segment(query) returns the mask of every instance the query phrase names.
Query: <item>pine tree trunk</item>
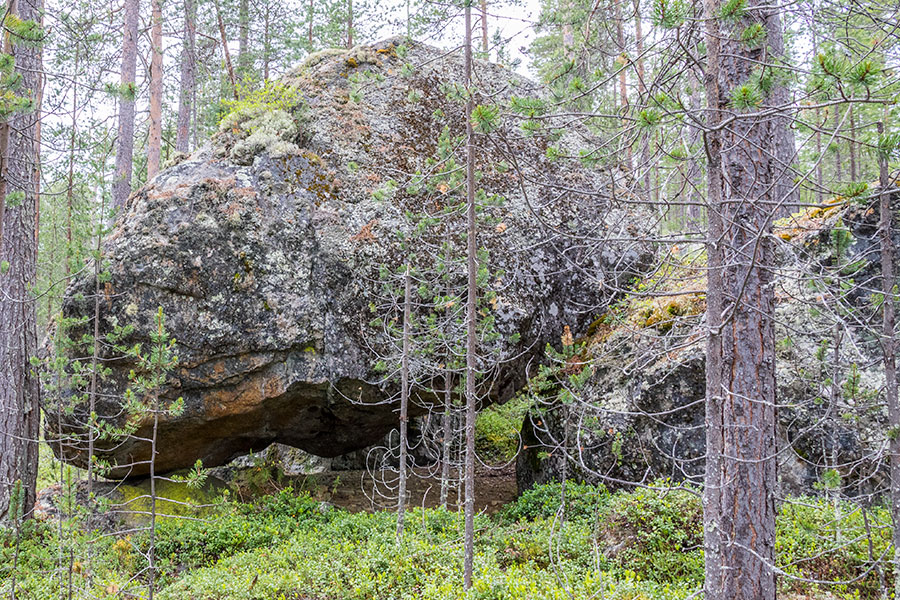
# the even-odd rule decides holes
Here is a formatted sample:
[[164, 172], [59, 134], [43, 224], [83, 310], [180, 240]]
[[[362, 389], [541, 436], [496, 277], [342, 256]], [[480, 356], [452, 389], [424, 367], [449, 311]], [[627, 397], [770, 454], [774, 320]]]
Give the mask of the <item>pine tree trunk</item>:
[[68, 166], [66, 200], [66, 242], [65, 275], [69, 277], [71, 270], [71, 263], [68, 253], [72, 251], [73, 229], [74, 177], [75, 150], [77, 136], [78, 92], [78, 82], [80, 58], [80, 45], [76, 44], [75, 48], [74, 65], [72, 85], [72, 106], [68, 155]]
[[237, 63], [239, 80], [243, 82], [247, 76], [250, 65], [250, 58], [248, 45], [249, 37], [249, 4], [248, 0], [240, 0], [239, 9], [239, 39]]
[[440, 501], [440, 506], [447, 508], [449, 489], [451, 462], [453, 428], [451, 376], [448, 369], [445, 373], [445, 386], [444, 409], [442, 427], [442, 454]]
[[268, 81], [270, 76], [271, 44], [270, 23], [270, 5], [268, 0], [265, 5], [264, 15], [263, 58], [263, 77], [264, 81]]
[[216, 0], [215, 5], [216, 15], [220, 36], [221, 43], [226, 67], [232, 87], [233, 96], [237, 101], [238, 95], [237, 82], [228, 45], [226, 30], [220, 7], [218, 0]]
[[831, 107], [834, 112], [834, 131], [833, 142], [835, 150], [835, 182], [840, 183], [842, 176], [842, 160], [840, 144], [840, 128], [841, 122], [839, 105], [835, 105]]
[[184, 0], [184, 36], [181, 60], [181, 81], [176, 136], [176, 151], [185, 153], [189, 152], [189, 147], [191, 116], [191, 106], [194, 92], [195, 82], [196, 56], [196, 32], [195, 28], [196, 14], [196, 7], [195, 0]]
[[309, 47], [308, 50], [310, 53], [313, 52], [313, 36], [314, 24], [315, 4], [314, 0], [310, 0], [309, 4], [308, 15], [308, 43]]
[[347, 47], [348, 49], [353, 47], [354, 40], [353, 31], [353, 20], [354, 22], [353, 5], [352, 0], [347, 0], [347, 20], [346, 25], [347, 29], [346, 33], [347, 39]]
[[856, 182], [858, 177], [857, 160], [856, 146], [855, 142], [856, 128], [855, 122], [854, 107], [850, 102], [848, 119], [849, 119], [849, 134], [850, 139], [848, 144], [849, 148], [850, 174], [850, 178], [852, 182]]
[[[36, 280], [36, 209], [38, 201], [34, 176], [37, 160], [36, 130], [40, 115], [40, 104], [32, 112], [13, 115], [10, 119], [6, 170], [3, 174], [5, 193], [22, 192], [25, 198], [7, 204], [3, 216], [3, 236], [0, 242], [0, 375], [0, 519], [8, 515], [11, 487], [19, 480], [24, 491], [23, 515], [30, 518], [34, 505], [38, 461], [39, 395], [39, 382], [29, 360], [37, 351], [35, 301], [30, 292]], [[16, 69], [22, 76], [19, 94], [39, 100], [40, 75], [42, 71], [40, 47], [16, 43], [11, 47]], [[40, 21], [43, 8], [42, 0], [12, 0], [7, 3], [6, 10], [22, 20]]]
[[[705, 591], [708, 600], [775, 600], [774, 570], [776, 462], [775, 443], [774, 293], [772, 283], [773, 250], [770, 242], [773, 212], [784, 171], [779, 164], [779, 145], [783, 142], [785, 119], [776, 115], [750, 120], [741, 118], [739, 112], [734, 120], [723, 125], [723, 119], [734, 114], [729, 91], [748, 80], [766, 48], [751, 49], [739, 41], [739, 36], [720, 27], [720, 1], [712, 0], [706, 3], [707, 81], [708, 122], [707, 127], [709, 228], [707, 242], [708, 254], [706, 416], [707, 439], [704, 514], [706, 576]], [[752, 22], [766, 23], [769, 51], [780, 47], [781, 24], [778, 13], [765, 9], [755, 0], [746, 5], [744, 16], [733, 25], [739, 32]]]
[[621, 105], [620, 109], [623, 116], [622, 126], [623, 130], [623, 138], [626, 144], [625, 151], [625, 158], [627, 171], [631, 173], [633, 169], [632, 160], [632, 150], [629, 141], [629, 136], [625, 132], [629, 126], [629, 121], [625, 118], [629, 105], [627, 91], [626, 64], [626, 48], [622, 10], [622, 2], [625, 0], [615, 0], [615, 14], [617, 43], [621, 64], [618, 66], [619, 70], [619, 92]]
[[[643, 41], [642, 23], [640, 11], [640, 0], [634, 0], [635, 20], [635, 32], [637, 56], [635, 61], [638, 83], [638, 92], [641, 98], [641, 102], [646, 103], [645, 95], [646, 95], [645, 75], [643, 55], [644, 50]], [[643, 181], [645, 198], [650, 200], [650, 186], [651, 188], [649, 139], [648, 134], [644, 133], [642, 137], [641, 146], [640, 167], [644, 172]]]
[[149, 115], [150, 119], [147, 166], [147, 180], [151, 179], [158, 173], [160, 164], [162, 133], [163, 60], [162, 33], [162, 13], [161, 0], [151, 0], [152, 13], [151, 36], [150, 89], [150, 104]]
[[[893, 564], [895, 587], [895, 597], [900, 597], [900, 434], [900, 400], [898, 400], [898, 389], [896, 363], [896, 348], [894, 303], [896, 298], [894, 274], [894, 252], [892, 236], [893, 220], [890, 195], [891, 183], [888, 171], [888, 156], [879, 155], [880, 211], [879, 236], [883, 302], [882, 309], [882, 339], [883, 361], [886, 381], [885, 394], [889, 420], [890, 484], [890, 495], [891, 513], [893, 522], [892, 537], [894, 549]], [[884, 123], [878, 122], [878, 135], [884, 135]]]
[[139, 0], [125, 0], [125, 12], [123, 38], [121, 72], [116, 160], [116, 172], [113, 190], [113, 207], [115, 211], [120, 211], [129, 197], [131, 190], [133, 153], [134, 147], [134, 127], [136, 84], [135, 80], [136, 72], [138, 26], [139, 14]]
[[466, 3], [465, 10], [465, 83], [467, 98], [465, 113], [466, 127], [467, 261], [467, 287], [466, 324], [467, 328], [465, 393], [466, 397], [465, 440], [465, 488], [464, 511], [465, 528], [464, 541], [464, 585], [467, 590], [472, 587], [474, 560], [475, 469], [476, 377], [477, 373], [476, 356], [477, 345], [476, 330], [477, 309], [476, 300], [477, 285], [475, 199], [474, 148], [474, 134], [471, 116], [474, 108], [472, 81], [473, 70], [472, 41], [471, 3]]
[[485, 60], [489, 60], [489, 37], [487, 4], [487, 0], [480, 0], [481, 24], [482, 46], [482, 50]]

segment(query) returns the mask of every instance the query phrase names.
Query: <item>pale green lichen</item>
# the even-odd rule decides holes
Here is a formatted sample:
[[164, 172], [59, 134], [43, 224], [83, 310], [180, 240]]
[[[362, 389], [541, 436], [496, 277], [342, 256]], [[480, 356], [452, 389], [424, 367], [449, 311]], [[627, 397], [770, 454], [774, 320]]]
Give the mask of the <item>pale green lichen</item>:
[[299, 153], [301, 149], [292, 141], [297, 138], [298, 128], [292, 116], [281, 109], [273, 110], [260, 110], [251, 117], [241, 121], [234, 121], [247, 113], [235, 113], [234, 117], [230, 116], [223, 120], [220, 128], [227, 128], [238, 129], [237, 134], [248, 132], [248, 136], [236, 142], [230, 152], [231, 157], [239, 164], [251, 164], [254, 157], [263, 152], [267, 152], [272, 156], [277, 158]]

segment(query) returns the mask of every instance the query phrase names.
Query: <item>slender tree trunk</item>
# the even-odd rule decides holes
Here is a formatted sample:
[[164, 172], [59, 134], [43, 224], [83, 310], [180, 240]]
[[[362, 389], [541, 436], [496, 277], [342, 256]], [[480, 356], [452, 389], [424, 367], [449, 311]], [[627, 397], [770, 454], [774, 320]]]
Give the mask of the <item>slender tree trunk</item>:
[[840, 114], [839, 105], [835, 105], [831, 108], [834, 112], [834, 140], [833, 142], [835, 150], [835, 182], [840, 183], [842, 176], [842, 160], [839, 135], [840, 137]]
[[308, 15], [308, 38], [309, 52], [313, 52], [313, 36], [314, 24], [315, 4], [315, 0], [310, 0], [309, 4]]
[[134, 125], [136, 86], [135, 76], [136, 72], [138, 26], [139, 14], [139, 0], [125, 0], [125, 11], [122, 52], [121, 83], [119, 98], [118, 133], [117, 137], [116, 170], [113, 191], [113, 209], [118, 212], [123, 208], [131, 192], [133, 151], [134, 147]]
[[[12, 488], [19, 482], [24, 496], [22, 512], [27, 519], [31, 516], [35, 500], [35, 486], [38, 465], [39, 381], [29, 361], [37, 351], [36, 302], [32, 295], [32, 288], [36, 280], [36, 241], [35, 232], [37, 193], [34, 176], [39, 151], [36, 135], [41, 112], [39, 103], [42, 67], [40, 47], [26, 44], [14, 44], [11, 48], [16, 70], [21, 76], [20, 95], [30, 95], [35, 101], [35, 108], [32, 112], [10, 116], [6, 167], [2, 178], [5, 184], [4, 193], [19, 192], [25, 196], [21, 201], [9, 202], [3, 214], [3, 236], [0, 240], [0, 263], [4, 272], [0, 278], [0, 520], [8, 515]], [[43, 9], [42, 0], [10, 0], [5, 9], [22, 20], [40, 21]]]
[[[157, 451], [158, 428], [160, 409], [159, 393], [154, 391], [153, 402], [153, 420], [149, 466], [150, 498], [149, 552], [148, 561], [149, 580], [148, 584], [149, 600], [153, 600], [155, 591], [157, 565], [156, 564], [155, 532], [157, 517], [157, 500], [156, 485], [155, 462]], [[160, 321], [159, 329], [162, 334], [162, 322]]]
[[849, 135], [850, 139], [849, 144], [850, 176], [852, 182], [856, 182], [858, 177], [857, 156], [855, 140], [856, 130], [854, 110], [853, 103], [850, 102], [848, 120], [849, 118]]
[[230, 81], [232, 85], [233, 97], [238, 100], [238, 93], [237, 82], [231, 58], [224, 21], [220, 9], [219, 1], [216, 0], [215, 5], [217, 20], [225, 62]]
[[189, 148], [191, 117], [191, 107], [194, 94], [196, 61], [196, 32], [195, 28], [196, 16], [196, 7], [195, 0], [184, 0], [184, 36], [181, 59], [181, 84], [180, 88], [176, 135], [176, 151], [185, 153], [189, 152]]
[[448, 369], [445, 373], [445, 381], [443, 421], [442, 426], [443, 431], [442, 442], [442, 453], [440, 505], [447, 509], [451, 465], [452, 459], [451, 455], [453, 430], [452, 423], [452, 387], [450, 371]]
[[271, 37], [270, 36], [270, 5], [268, 0], [265, 5], [264, 14], [264, 35], [263, 58], [263, 78], [265, 81], [269, 80], [270, 74]]
[[485, 60], [489, 60], [489, 32], [488, 23], [487, 0], [480, 0], [481, 24], [482, 47], [482, 51], [484, 54]]
[[466, 315], [467, 336], [466, 349], [466, 377], [465, 384], [466, 404], [465, 437], [466, 448], [465, 457], [465, 485], [464, 585], [467, 590], [472, 587], [474, 560], [475, 473], [476, 377], [477, 373], [476, 356], [477, 342], [476, 331], [477, 309], [476, 298], [477, 286], [475, 198], [474, 133], [471, 117], [474, 107], [472, 80], [473, 73], [471, 3], [465, 3], [465, 84], [467, 95], [467, 100], [465, 112], [466, 124], [467, 264], [467, 292]]
[[71, 260], [70, 253], [72, 252], [73, 232], [74, 176], [75, 149], [77, 136], [78, 81], [80, 57], [80, 44], [75, 44], [74, 73], [72, 81], [72, 92], [73, 96], [70, 129], [66, 201], [66, 235], [65, 274], [67, 279], [71, 272]]
[[409, 374], [410, 335], [411, 315], [411, 278], [409, 265], [406, 266], [405, 280], [402, 354], [401, 367], [401, 395], [399, 433], [400, 433], [399, 480], [397, 515], [397, 534], [398, 538], [402, 537], [405, 523], [405, 511], [407, 496], [408, 428]]
[[159, 172], [162, 136], [163, 66], [162, 28], [162, 13], [161, 0], [151, 0], [152, 13], [151, 36], [150, 89], [150, 109], [149, 113], [150, 119], [147, 164], [147, 180], [152, 178]]
[[779, 167], [779, 147], [786, 121], [778, 115], [751, 120], [739, 117], [723, 125], [723, 116], [731, 116], [730, 91], [750, 78], [759, 58], [760, 49], [748, 49], [728, 27], [740, 31], [752, 22], [766, 23], [769, 49], [780, 48], [780, 15], [761, 6], [756, 0], [747, 3], [745, 14], [737, 23], [720, 28], [720, 0], [706, 0], [706, 15], [708, 128], [707, 133], [709, 199], [707, 325], [707, 433], [704, 517], [706, 576], [705, 591], [708, 600], [775, 600], [774, 554], [776, 469], [773, 255], [770, 239], [774, 206], [785, 170]]
[[238, 78], [242, 83], [247, 76], [250, 68], [249, 39], [249, 0], [240, 0], [239, 7], [239, 41], [237, 62], [238, 68]]
[[824, 201], [824, 183], [823, 164], [824, 160], [823, 155], [822, 134], [821, 129], [825, 124], [820, 117], [820, 109], [816, 108], [815, 112], [817, 129], [816, 134], [816, 193], [816, 202], [821, 205]]
[[[891, 208], [891, 183], [888, 171], [888, 157], [882, 154], [879, 158], [880, 212], [879, 234], [883, 301], [882, 308], [882, 340], [883, 360], [886, 380], [885, 395], [889, 419], [889, 430], [894, 434], [889, 436], [890, 468], [890, 490], [891, 512], [893, 523], [892, 538], [894, 549], [893, 564], [895, 587], [895, 597], [900, 597], [900, 438], [897, 434], [900, 430], [900, 400], [898, 400], [898, 388], [896, 364], [895, 312], [894, 303], [896, 298], [894, 274], [894, 251], [891, 233], [893, 228], [893, 216]], [[884, 135], [884, 123], [878, 122], [878, 135]]]
[[347, 37], [347, 47], [348, 49], [353, 47], [354, 40], [353, 31], [354, 14], [353, 13], [353, 5], [352, 0], [347, 0], [347, 21], [346, 25], [347, 29], [346, 35]]
[[[37, 263], [40, 241], [41, 189], [41, 147], [42, 121], [40, 117], [40, 108], [43, 104], [44, 83], [43, 70], [41, 67], [36, 74], [34, 99], [38, 117], [35, 122], [34, 129], [33, 154], [34, 157], [32, 175], [34, 182], [33, 200], [35, 205], [34, 240], [35, 265]], [[37, 55], [34, 62], [42, 67], [43, 61], [43, 53], [42, 46], [38, 45], [36, 49]], [[43, 28], [44, 20], [43, 11], [40, 11], [38, 21], [39, 27]]]
[[[824, 200], [823, 196], [824, 190], [824, 163], [822, 139], [822, 129], [825, 125], [824, 121], [821, 117], [821, 110], [817, 106], [815, 110], [816, 133], [815, 137], [816, 151], [816, 202], [821, 205]], [[813, 29], [812, 42], [813, 56], [818, 56], [818, 37]]]
[[[643, 55], [644, 49], [643, 40], [642, 23], [640, 9], [640, 0], [634, 0], [635, 20], [635, 32], [637, 56], [635, 62], [638, 81], [638, 91], [641, 99], [641, 103], [646, 103], [645, 95], [646, 95], [645, 73]], [[641, 164], [641, 168], [644, 172], [643, 180], [645, 197], [649, 200], [650, 196], [651, 177], [650, 172], [649, 136], [646, 133], [642, 135], [640, 160]]]
[[619, 90], [621, 106], [620, 109], [623, 116], [622, 126], [623, 130], [623, 138], [626, 145], [625, 150], [626, 169], [630, 174], [633, 170], [632, 159], [632, 151], [628, 136], [626, 132], [630, 123], [624, 118], [627, 114], [629, 104], [627, 92], [626, 63], [627, 62], [622, 5], [623, 0], [615, 0], [615, 13], [617, 45], [621, 62], [619, 66]]

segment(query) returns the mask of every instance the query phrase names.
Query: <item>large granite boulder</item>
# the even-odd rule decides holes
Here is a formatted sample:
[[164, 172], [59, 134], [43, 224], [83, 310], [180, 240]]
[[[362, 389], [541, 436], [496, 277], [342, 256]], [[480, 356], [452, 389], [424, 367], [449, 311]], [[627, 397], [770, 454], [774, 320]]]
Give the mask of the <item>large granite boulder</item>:
[[[636, 291], [590, 327], [582, 345], [559, 357], [556, 365], [545, 372], [535, 386], [538, 408], [525, 420], [517, 471], [520, 489], [566, 476], [621, 488], [662, 478], [703, 482], [705, 443], [705, 322], [705, 282], [702, 256], [685, 249], [685, 259], [669, 261], [672, 283], [642, 281]], [[779, 221], [775, 230], [779, 266], [776, 281], [776, 345], [779, 482], [784, 493], [815, 493], [839, 487], [847, 494], [868, 493], [884, 488], [884, 454], [888, 430], [883, 396], [884, 372], [880, 364], [878, 294], [880, 287], [880, 248], [877, 235], [878, 213], [877, 197], [832, 202]], [[894, 197], [895, 219], [900, 217], [900, 198]], [[894, 230], [894, 248], [900, 248], [900, 230]]]
[[[65, 293], [64, 317], [89, 319], [65, 332], [73, 338], [92, 333], [95, 298], [98, 303], [100, 337], [128, 324], [135, 328], [117, 343], [148, 348], [158, 306], [165, 312], [167, 329], [176, 339], [179, 362], [160, 391], [165, 406], [179, 396], [185, 400], [183, 413], [161, 415], [155, 468], [160, 472], [191, 466], [198, 458], [211, 467], [278, 441], [323, 457], [334, 457], [375, 443], [396, 425], [397, 380], [374, 368], [386, 345], [383, 327], [373, 326], [373, 307], [386, 292], [379, 272], [396, 272], [407, 259], [423, 270], [437, 260], [432, 252], [448, 234], [453, 252], [465, 248], [458, 229], [426, 225], [413, 245], [406, 242], [421, 223], [408, 214], [436, 213], [458, 201], [464, 113], [462, 56], [421, 45], [402, 46], [395, 39], [374, 46], [316, 54], [254, 101], [237, 106], [209, 145], [161, 172], [128, 200], [103, 246], [104, 269], [109, 273], [97, 296], [91, 268], [77, 275]], [[617, 284], [628, 280], [647, 253], [640, 243], [627, 243], [640, 219], [614, 206], [609, 189], [622, 175], [547, 156], [548, 137], [525, 130], [514, 116], [501, 116], [499, 130], [477, 138], [479, 183], [488, 198], [503, 197], [484, 209], [478, 236], [492, 274], [480, 291], [495, 293], [483, 314], [492, 318], [499, 342], [482, 367], [492, 375], [486, 395], [495, 401], [508, 398], [526, 382], [526, 365], [566, 326], [583, 327]], [[123, 422], [123, 397], [135, 364], [103, 339], [99, 359], [110, 372], [100, 381], [94, 407], [101, 423]], [[150, 417], [145, 417], [131, 438], [95, 440], [97, 455], [111, 464], [112, 477], [139, 476], [148, 472]], [[56, 449], [68, 463], [86, 465], [87, 389], [68, 390], [78, 402], [74, 410], [46, 420], [53, 438], [60, 422], [72, 441]], [[479, 90], [496, 94], [485, 102], [540, 95], [540, 88], [502, 67], [480, 61], [475, 65]], [[572, 128], [553, 140], [557, 148], [576, 148], [585, 132]], [[415, 390], [417, 405], [428, 401], [427, 385]], [[456, 287], [465, 279], [464, 269], [447, 276]], [[72, 348], [69, 357], [85, 357], [85, 348]], [[444, 221], [463, 218], [459, 212], [446, 211]], [[592, 237], [621, 240], [593, 245]]]

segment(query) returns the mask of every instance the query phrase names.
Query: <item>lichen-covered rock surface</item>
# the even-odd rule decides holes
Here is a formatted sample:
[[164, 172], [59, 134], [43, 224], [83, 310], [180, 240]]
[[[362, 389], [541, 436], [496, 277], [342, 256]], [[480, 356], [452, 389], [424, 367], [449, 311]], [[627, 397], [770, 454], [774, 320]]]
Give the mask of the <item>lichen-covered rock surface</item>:
[[[406, 259], [423, 268], [439, 259], [428, 253], [450, 229], [434, 223], [418, 231], [422, 244], [404, 245], [420, 222], [409, 215], [438, 215], [442, 220], [463, 219], [460, 211], [441, 211], [463, 198], [458, 169], [445, 173], [450, 155], [460, 165], [464, 128], [463, 63], [461, 55], [390, 39], [376, 46], [317, 53], [283, 79], [270, 99], [226, 117], [212, 143], [160, 173], [130, 198], [102, 248], [110, 279], [101, 283], [99, 329], [102, 336], [127, 323], [136, 328], [120, 343], [148, 347], [158, 306], [163, 308], [167, 328], [177, 341], [178, 364], [159, 393], [166, 403], [183, 396], [184, 412], [160, 418], [156, 470], [162, 472], [188, 467], [199, 458], [209, 467], [277, 441], [328, 458], [375, 443], [396, 425], [396, 381], [376, 369], [383, 329], [372, 326], [372, 306], [385, 296], [379, 273], [396, 273]], [[480, 212], [479, 245], [486, 249], [490, 276], [480, 290], [494, 299], [482, 309], [501, 339], [495, 362], [482, 365], [492, 373], [490, 396], [507, 399], [526, 382], [526, 364], [567, 326], [583, 327], [618, 284], [629, 280], [647, 252], [639, 243], [628, 243], [642, 219], [615, 206], [609, 188], [619, 175], [581, 166], [579, 160], [549, 160], [545, 135], [525, 133], [516, 117], [500, 116], [494, 133], [477, 136], [477, 176], [487, 198], [503, 197]], [[121, 423], [124, 395], [134, 363], [104, 342], [99, 356], [111, 372], [100, 381], [95, 411], [102, 422]], [[98, 454], [112, 464], [113, 477], [147, 474], [149, 418], [144, 418], [135, 438], [97, 441]], [[478, 88], [495, 102], [540, 94], [538, 87], [497, 65], [477, 61], [475, 72]], [[63, 309], [65, 317], [93, 316], [95, 281], [88, 268], [69, 285]], [[62, 417], [64, 430], [83, 439], [62, 448], [63, 460], [84, 466], [87, 456], [83, 435], [87, 409], [84, 401]], [[571, 128], [553, 144], [574, 155], [584, 133]], [[91, 321], [67, 333], [74, 336], [91, 332]], [[457, 251], [465, 246], [455, 233], [449, 243]], [[619, 241], [596, 245], [589, 240], [607, 236]], [[454, 286], [465, 279], [462, 271], [451, 273]]]
[[[560, 359], [553, 373], [544, 376], [537, 409], [525, 421], [517, 471], [519, 489], [565, 477], [603, 483], [615, 489], [662, 478], [703, 482], [705, 443], [705, 262], [699, 248], [670, 260], [657, 281], [646, 279], [602, 319], [592, 324], [582, 346], [573, 347], [574, 356]], [[841, 488], [852, 494], [879, 490], [884, 483], [883, 457], [888, 430], [882, 392], [884, 381], [878, 342], [880, 273], [877, 196], [816, 206], [778, 222], [775, 231], [778, 264], [776, 282], [776, 345], [779, 482], [784, 493], [814, 493]], [[895, 219], [900, 211], [900, 197], [893, 198]], [[894, 247], [900, 249], [900, 231], [894, 231]]]

